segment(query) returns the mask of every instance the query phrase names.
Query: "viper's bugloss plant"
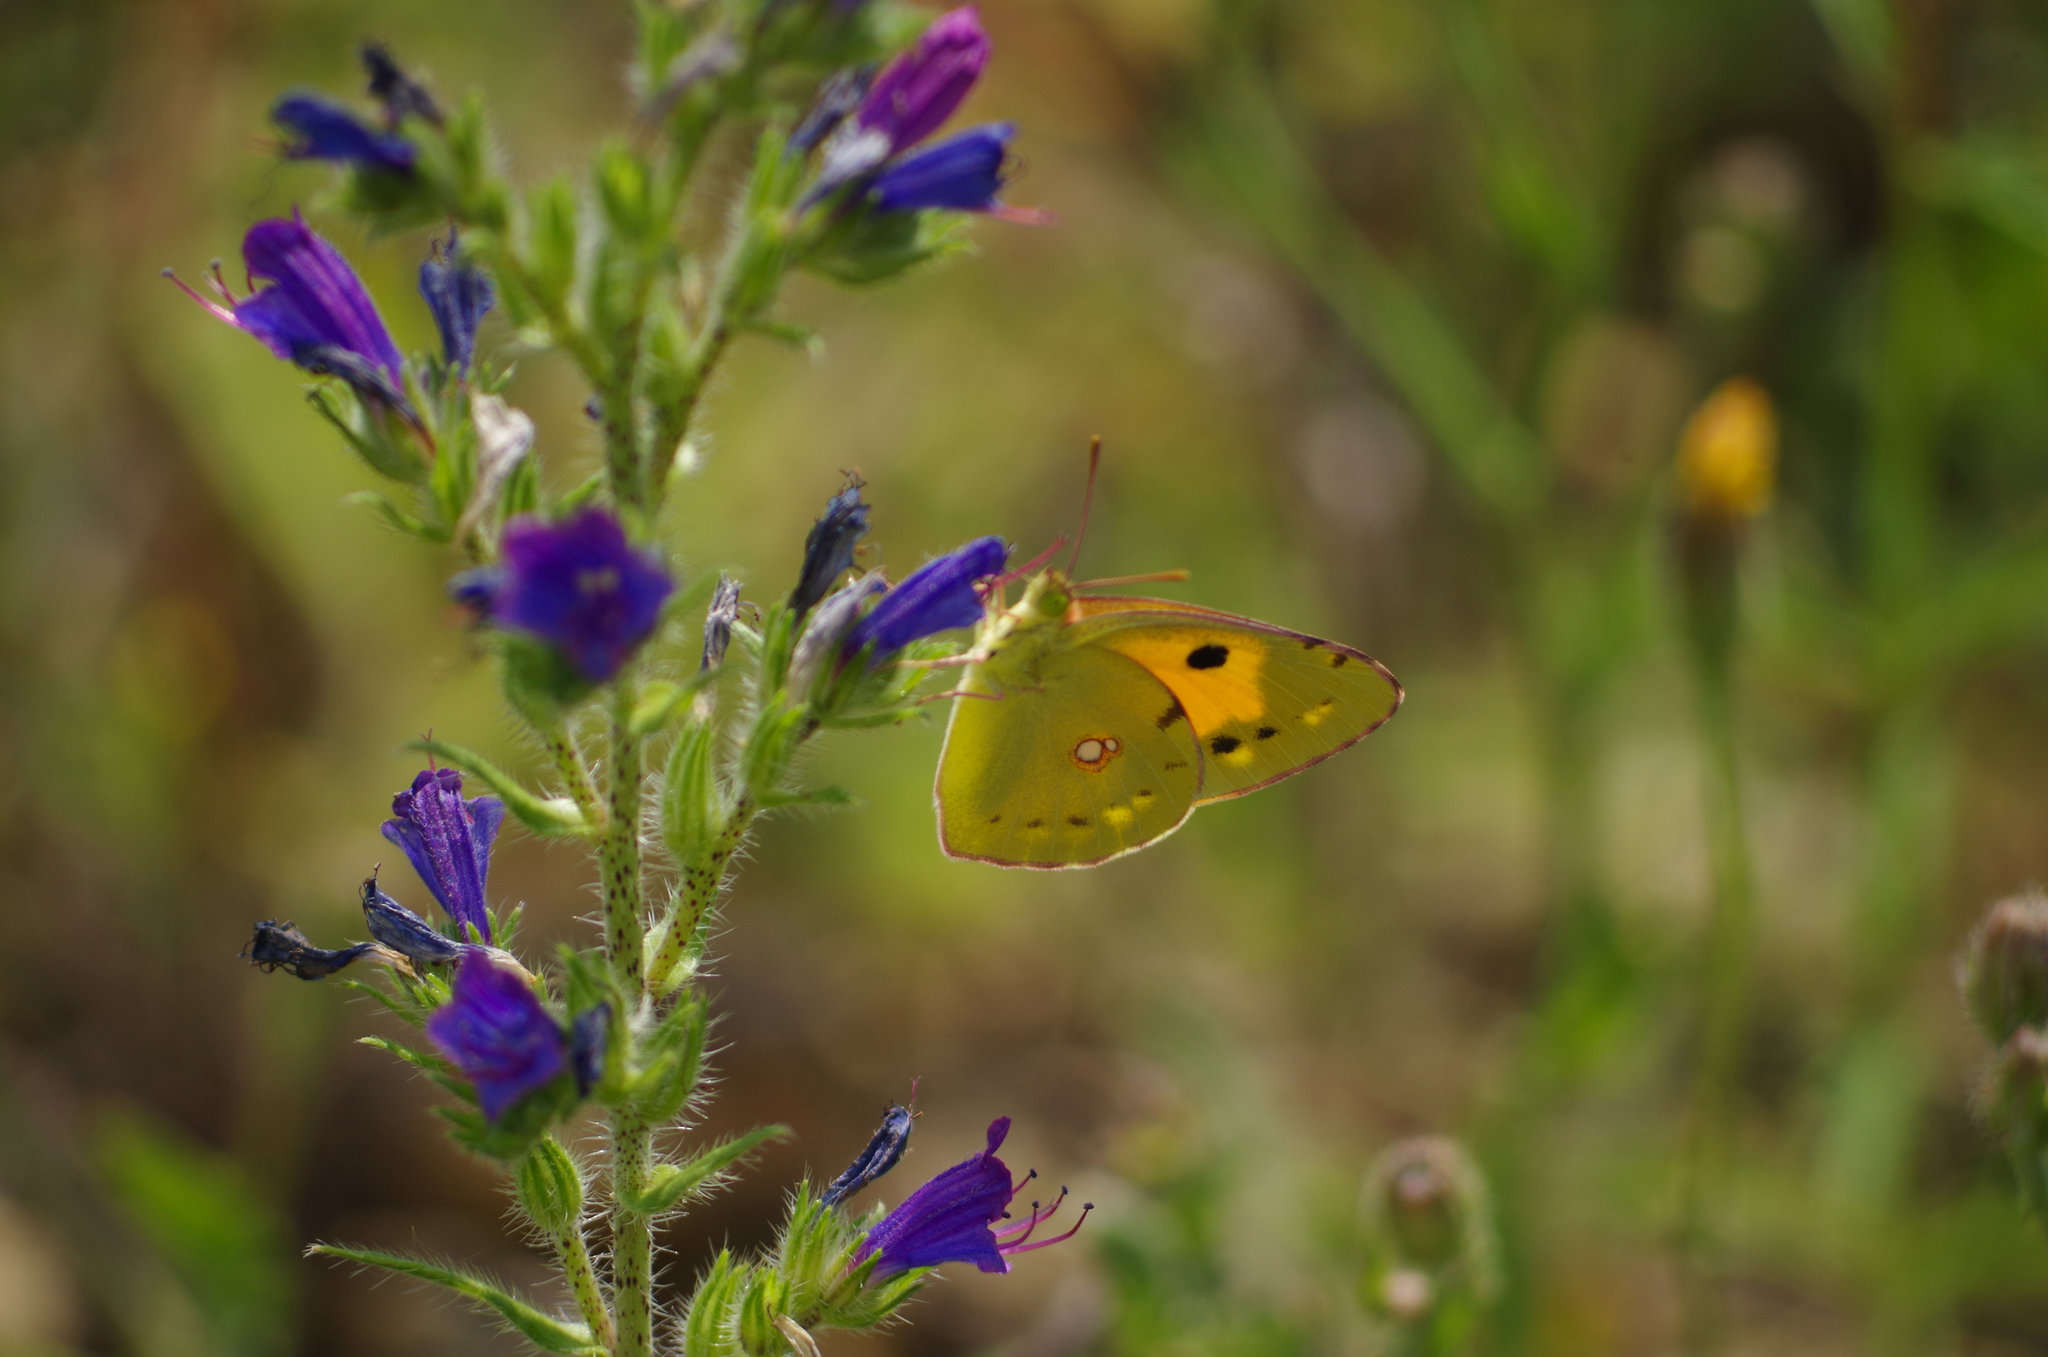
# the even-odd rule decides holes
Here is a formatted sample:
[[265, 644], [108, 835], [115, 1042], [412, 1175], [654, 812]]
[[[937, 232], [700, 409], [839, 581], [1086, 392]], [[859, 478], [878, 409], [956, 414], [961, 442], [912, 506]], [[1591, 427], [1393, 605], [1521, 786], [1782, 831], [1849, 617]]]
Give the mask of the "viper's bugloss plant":
[[[1038, 1234], [1063, 1200], [1011, 1210], [1021, 1186], [997, 1154], [1010, 1122], [991, 1125], [986, 1149], [914, 1190], [892, 1211], [853, 1218], [844, 1203], [903, 1157], [912, 1114], [895, 1106], [858, 1160], [823, 1190], [798, 1185], [776, 1250], [752, 1259], [726, 1252], [684, 1297], [656, 1293], [655, 1222], [714, 1190], [783, 1127], [695, 1145], [687, 1138], [708, 1097], [708, 1005], [697, 978], [732, 860], [764, 813], [845, 796], [804, 785], [798, 756], [822, 731], [900, 723], [915, 715], [928, 661], [950, 655], [1010, 552], [991, 536], [928, 563], [891, 589], [879, 573], [853, 574], [869, 511], [856, 476], [831, 500], [804, 544], [797, 578], [754, 595], [732, 577], [687, 579], [661, 526], [668, 486], [698, 441], [699, 400], [730, 346], [747, 335], [810, 342], [775, 309], [785, 278], [799, 269], [870, 284], [952, 250], [961, 213], [994, 213], [1013, 127], [998, 123], [935, 140], [988, 64], [991, 46], [971, 6], [936, 17], [900, 52], [911, 10], [854, 0], [715, 0], [687, 6], [637, 5], [636, 129], [596, 150], [584, 175], [523, 186], [504, 170], [482, 102], [444, 106], [383, 47], [365, 47], [366, 106], [299, 90], [271, 106], [285, 160], [323, 162], [337, 178], [320, 209], [366, 228], [365, 239], [424, 227], [413, 257], [439, 352], [402, 353], [361, 276], [300, 210], [251, 226], [242, 246], [250, 290], [238, 296], [216, 267], [203, 306], [315, 378], [309, 400], [381, 482], [358, 498], [398, 532], [451, 551], [450, 588], [515, 717], [547, 757], [544, 786], [441, 738], [415, 742], [432, 760], [393, 801], [380, 831], [408, 860], [446, 923], [410, 906], [371, 869], [359, 890], [366, 939], [324, 949], [287, 921], [260, 922], [243, 955], [260, 968], [375, 992], [403, 1030], [368, 1039], [421, 1070], [454, 1101], [443, 1110], [459, 1144], [503, 1165], [520, 1215], [552, 1249], [577, 1313], [556, 1315], [482, 1278], [420, 1259], [329, 1244], [315, 1251], [444, 1285], [491, 1310], [541, 1350], [558, 1353], [813, 1354], [819, 1328], [871, 1329], [892, 1320], [935, 1268], [951, 1262], [1007, 1272], [1010, 1258], [1071, 1236]], [[492, 849], [506, 825], [583, 846], [595, 860], [603, 936], [550, 957], [521, 947], [517, 911], [491, 908]], [[539, 475], [540, 431], [502, 395], [508, 367], [492, 345], [494, 314], [526, 353], [559, 352], [583, 377], [604, 457], [597, 474], [563, 491]], [[713, 249], [697, 253], [680, 227], [687, 209], [723, 189], [697, 183], [706, 147], [719, 132], [755, 135], [756, 155]], [[604, 1124], [605, 1153], [585, 1159], [564, 1123], [591, 1114]]]

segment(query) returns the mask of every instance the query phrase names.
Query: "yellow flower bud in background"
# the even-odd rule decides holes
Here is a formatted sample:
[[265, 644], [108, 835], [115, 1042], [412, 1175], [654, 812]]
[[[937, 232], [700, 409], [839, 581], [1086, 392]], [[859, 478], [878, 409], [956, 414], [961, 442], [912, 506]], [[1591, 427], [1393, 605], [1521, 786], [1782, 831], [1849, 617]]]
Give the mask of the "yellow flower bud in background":
[[1759, 383], [1748, 377], [1733, 377], [1722, 383], [1694, 410], [1679, 439], [1678, 472], [1689, 516], [1728, 525], [1757, 515], [1769, 507], [1774, 487], [1777, 452], [1777, 420], [1770, 396]]

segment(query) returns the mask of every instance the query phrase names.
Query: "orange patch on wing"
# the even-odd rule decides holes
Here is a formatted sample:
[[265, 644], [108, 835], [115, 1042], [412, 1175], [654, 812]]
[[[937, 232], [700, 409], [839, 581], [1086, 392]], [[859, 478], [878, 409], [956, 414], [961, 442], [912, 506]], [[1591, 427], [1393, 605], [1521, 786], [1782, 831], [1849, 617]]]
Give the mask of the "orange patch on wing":
[[[1183, 631], [1133, 633], [1113, 632], [1101, 638], [1104, 645], [1136, 661], [1162, 681], [1178, 699], [1195, 733], [1205, 736], [1232, 722], [1255, 723], [1268, 709], [1259, 683], [1267, 648], [1262, 638], [1239, 632], [1219, 632], [1191, 629]], [[1220, 648], [1226, 652], [1220, 662], [1211, 662], [1212, 655], [1198, 655], [1204, 663], [1190, 664], [1190, 657]]]

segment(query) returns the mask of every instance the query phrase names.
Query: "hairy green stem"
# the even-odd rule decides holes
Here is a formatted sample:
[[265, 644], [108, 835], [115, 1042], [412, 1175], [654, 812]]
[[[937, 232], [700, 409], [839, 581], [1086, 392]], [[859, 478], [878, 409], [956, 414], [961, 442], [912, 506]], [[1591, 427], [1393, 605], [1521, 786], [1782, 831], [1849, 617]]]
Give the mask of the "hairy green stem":
[[591, 826], [605, 824], [607, 813], [580, 750], [576, 746], [573, 735], [562, 725], [540, 731], [547, 752], [564, 783], [565, 789]]
[[644, 1212], [630, 1209], [621, 1203], [644, 1192], [652, 1164], [653, 1129], [634, 1114], [620, 1114], [614, 1119], [612, 1130], [612, 1280], [618, 1327], [612, 1350], [616, 1357], [650, 1357], [652, 1350], [653, 1287], [652, 1282], [652, 1218]]
[[607, 817], [598, 853], [603, 886], [606, 952], [613, 975], [630, 1000], [637, 1001], [644, 992], [643, 961], [644, 922], [640, 831], [643, 743], [630, 726], [637, 685], [630, 666], [618, 679], [614, 698]]
[[676, 973], [707, 911], [714, 905], [722, 893], [730, 860], [745, 839], [758, 808], [751, 797], [743, 795], [728, 814], [726, 824], [707, 855], [696, 863], [684, 864], [681, 870], [682, 886], [675, 910], [663, 926], [646, 978], [649, 989], [658, 992], [666, 988]]
[[569, 1283], [578, 1307], [597, 1345], [610, 1351], [616, 1343], [615, 1329], [582, 1232], [579, 1228], [554, 1236], [552, 1241], [562, 1270]]

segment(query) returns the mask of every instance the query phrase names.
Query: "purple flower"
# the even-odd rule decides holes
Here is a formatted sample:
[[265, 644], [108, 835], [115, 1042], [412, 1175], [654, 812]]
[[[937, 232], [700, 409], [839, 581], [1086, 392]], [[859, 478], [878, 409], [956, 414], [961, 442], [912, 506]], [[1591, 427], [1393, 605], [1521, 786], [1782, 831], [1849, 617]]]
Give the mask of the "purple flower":
[[886, 139], [887, 154], [894, 155], [930, 136], [950, 117], [978, 81], [990, 55], [990, 44], [974, 6], [967, 5], [947, 12], [927, 27], [915, 47], [897, 57], [873, 80], [854, 120], [861, 129], [879, 133]]
[[221, 319], [255, 337], [279, 357], [311, 371], [341, 376], [361, 393], [411, 416], [403, 391], [402, 359], [371, 298], [345, 259], [330, 243], [310, 230], [296, 209], [291, 218], [260, 221], [244, 235], [243, 253], [248, 279], [271, 284], [237, 300], [215, 267], [210, 280], [222, 301], [212, 302], [168, 273], [188, 295]]
[[984, 605], [975, 583], [1000, 573], [1007, 562], [1009, 547], [1000, 537], [979, 538], [918, 568], [887, 594], [846, 634], [841, 653], [849, 658], [869, 648], [872, 661], [895, 654], [914, 641], [938, 632], [975, 625], [983, 615]]
[[1043, 214], [1006, 208], [997, 199], [1014, 125], [1003, 123], [976, 127], [914, 154], [911, 150], [934, 134], [962, 103], [986, 67], [991, 45], [971, 4], [946, 13], [928, 27], [915, 47], [899, 56], [868, 85], [849, 121], [839, 122], [859, 88], [857, 72], [829, 81], [791, 145], [805, 151], [837, 126], [825, 148], [819, 179], [804, 199], [807, 205], [846, 185], [865, 180], [865, 199], [881, 212], [939, 209], [990, 213], [1021, 221], [1043, 221]]
[[788, 606], [800, 618], [828, 594], [838, 577], [852, 566], [858, 541], [867, 533], [869, 507], [860, 497], [862, 482], [856, 477], [850, 477], [846, 486], [829, 501], [823, 513], [808, 532], [799, 580], [790, 597]]
[[403, 138], [373, 129], [343, 105], [316, 94], [300, 93], [283, 96], [271, 107], [270, 117], [291, 136], [282, 150], [286, 158], [326, 160], [393, 174], [411, 175], [416, 158], [416, 149]]
[[1014, 124], [1004, 122], [971, 128], [889, 164], [875, 179], [869, 190], [869, 200], [883, 212], [934, 209], [1037, 216], [1005, 210], [996, 198], [1004, 182], [1003, 172], [1008, 143], [1015, 133]]
[[595, 684], [612, 678], [659, 624], [662, 607], [675, 585], [656, 556], [631, 546], [617, 518], [608, 509], [593, 506], [555, 524], [527, 516], [508, 525], [503, 535], [504, 572], [493, 582], [473, 580], [467, 597], [486, 602], [494, 622], [532, 634], [557, 648], [583, 679]]
[[[997, 1231], [993, 1224], [1004, 1217], [1017, 1190], [1034, 1175], [1014, 1183], [1007, 1165], [996, 1155], [1010, 1127], [1009, 1117], [999, 1117], [989, 1125], [986, 1150], [939, 1173], [909, 1196], [869, 1231], [855, 1255], [856, 1264], [879, 1253], [873, 1276], [878, 1279], [914, 1268], [934, 1267], [949, 1262], [971, 1262], [985, 1273], [1009, 1272], [1008, 1256], [1060, 1243], [1079, 1231], [1081, 1220], [1061, 1236], [1031, 1241], [1034, 1230], [1057, 1211], [1067, 1195], [1064, 1188], [1048, 1207], [1034, 1202], [1028, 1217]], [[1093, 1205], [1083, 1205], [1082, 1222]]]
[[461, 773], [456, 769], [426, 769], [417, 774], [409, 789], [396, 794], [392, 803], [394, 817], [382, 824], [383, 837], [400, 847], [446, 913], [477, 941], [491, 941], [491, 923], [485, 892], [491, 850], [506, 810], [503, 801], [495, 797], [463, 798]]
[[514, 1102], [555, 1080], [569, 1065], [568, 1043], [559, 1024], [542, 1003], [525, 975], [484, 949], [471, 948], [461, 961], [449, 1001], [428, 1018], [425, 1031], [438, 1049], [473, 1085], [484, 1116], [495, 1123]]
[[456, 239], [451, 237], [444, 252], [438, 241], [419, 269], [419, 287], [436, 321], [448, 365], [457, 371], [466, 372], [474, 357], [476, 333], [484, 315], [494, 307], [496, 297], [488, 275], [480, 266], [458, 252]]

